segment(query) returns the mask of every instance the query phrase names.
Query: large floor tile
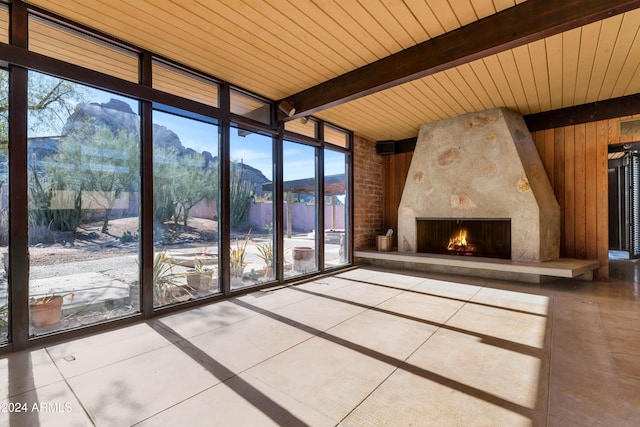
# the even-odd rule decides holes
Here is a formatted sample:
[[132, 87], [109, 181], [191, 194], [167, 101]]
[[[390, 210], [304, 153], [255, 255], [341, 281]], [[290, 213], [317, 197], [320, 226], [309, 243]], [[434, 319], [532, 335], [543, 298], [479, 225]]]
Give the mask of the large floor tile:
[[270, 310], [301, 301], [312, 297], [312, 295], [291, 289], [290, 287], [285, 287], [272, 290], [263, 290], [250, 293], [230, 300], [239, 306], [245, 308], [258, 312], [262, 310]]
[[68, 381], [74, 393], [84, 405], [96, 425], [115, 426], [126, 426], [142, 420], [190, 397], [218, 383], [225, 369], [218, 366], [217, 362], [195, 352], [188, 354], [184, 350], [172, 345], [89, 372], [72, 378]]
[[13, 353], [0, 358], [0, 400], [21, 394], [62, 380], [62, 376], [44, 349], [41, 350], [25, 351]]
[[302, 327], [306, 330], [310, 329], [318, 333], [338, 324], [352, 317], [367, 309], [360, 306], [338, 301], [322, 296], [317, 296], [294, 304], [292, 304], [273, 310], [268, 316], [275, 315], [277, 319], [283, 320], [289, 322], [293, 325]]
[[379, 274], [378, 270], [367, 267], [358, 268], [339, 273], [334, 276], [337, 278], [354, 280], [365, 281], [369, 278], [373, 277]]
[[491, 288], [484, 287], [477, 292], [471, 299], [474, 303], [484, 304], [523, 312], [543, 315], [545, 316], [551, 314], [551, 300], [548, 296], [529, 293], [530, 292], [508, 290]]
[[347, 414], [392, 372], [396, 367], [369, 354], [349, 348], [348, 343], [335, 343], [324, 338], [316, 337], [260, 364], [248, 370], [248, 374], [253, 376], [290, 397], [294, 398], [333, 419], [340, 420]]
[[570, 424], [587, 426], [597, 422], [607, 426], [625, 426], [634, 424], [627, 424], [628, 416], [628, 409], [622, 396], [619, 380], [616, 375], [600, 370], [578, 368], [567, 365], [558, 366], [554, 362], [551, 367], [549, 394], [549, 414], [571, 422]]
[[640, 379], [622, 376], [618, 376], [618, 384], [620, 388], [621, 399], [624, 403], [626, 410], [626, 421], [629, 426], [636, 426], [640, 425]]
[[44, 426], [86, 427], [94, 425], [75, 396], [63, 380], [49, 385], [14, 396], [8, 400], [0, 401], [0, 425], [16, 427], [27, 426], [31, 427]]
[[413, 272], [409, 274], [405, 274], [389, 271], [379, 271], [362, 282], [373, 284], [377, 284], [399, 289], [409, 289], [424, 281], [426, 279], [419, 274], [421, 273]]
[[507, 407], [511, 405], [533, 411], [546, 410], [548, 375], [548, 358], [523, 353], [491, 344], [472, 335], [440, 329], [429, 338], [407, 361], [408, 366], [402, 368], [443, 382], [458, 390], [474, 394], [481, 397], [494, 399], [494, 403]]
[[221, 301], [212, 304], [192, 309], [161, 317], [159, 320], [161, 324], [167, 327], [177, 335], [182, 338], [188, 338], [217, 329], [254, 316], [259, 314], [255, 311], [241, 306], [230, 301]]
[[633, 378], [640, 380], [640, 364], [639, 355], [635, 354], [613, 353], [612, 354], [617, 374], [623, 376]]
[[70, 341], [46, 348], [48, 352], [64, 376], [68, 378], [80, 374], [114, 363], [169, 345], [177, 340], [172, 337], [159, 334], [148, 323], [142, 323], [88, 337], [81, 340]]
[[308, 282], [297, 284], [291, 287], [291, 289], [298, 290], [305, 290], [314, 293], [320, 293], [322, 294], [330, 292], [352, 284], [357, 282], [348, 279], [335, 276], [328, 276]]
[[480, 286], [443, 280], [426, 279], [412, 288], [412, 290], [422, 292], [426, 294], [431, 295], [449, 298], [456, 300], [466, 301], [472, 298], [481, 288]]
[[544, 425], [544, 413], [534, 413], [530, 411], [522, 411], [518, 412], [518, 408], [505, 408], [486, 400], [481, 396], [458, 389], [445, 383], [439, 382], [399, 369], [350, 414], [346, 418], [341, 425], [348, 427], [373, 426], [502, 426], [515, 427], [519, 426]]
[[367, 310], [328, 330], [326, 334], [390, 357], [400, 360], [405, 360], [436, 331], [438, 327], [404, 318], [404, 317], [373, 310]]
[[314, 336], [306, 330], [291, 325], [285, 322], [286, 319], [278, 320], [265, 316], [259, 315], [223, 328], [191, 338], [190, 343], [235, 373], [239, 373], [252, 366]]
[[355, 283], [349, 286], [341, 288], [335, 291], [329, 292], [327, 295], [328, 298], [334, 298], [339, 300], [354, 303], [366, 307], [375, 306], [380, 304], [403, 292], [403, 290], [378, 286], [372, 286], [367, 284]]
[[522, 345], [541, 350], [549, 345], [551, 325], [550, 319], [546, 316], [475, 304], [469, 301], [447, 322], [447, 326], [458, 330], [473, 333], [486, 339], [492, 339], [514, 344], [514, 346]]
[[285, 426], [289, 427], [304, 426], [336, 426], [336, 421], [305, 405], [298, 400], [288, 396], [263, 383], [250, 375], [239, 375], [221, 383], [142, 422], [140, 427], [161, 427], [170, 426], [209, 427], [218, 426], [222, 427], [235, 426]]
[[604, 371], [614, 374], [616, 373], [615, 364], [611, 352], [611, 348], [601, 321], [597, 303], [579, 298], [574, 300], [558, 299], [554, 302], [553, 328], [552, 343], [551, 347], [553, 360], [557, 365], [583, 369]]
[[397, 315], [424, 321], [424, 323], [439, 326], [451, 318], [464, 304], [464, 302], [456, 300], [428, 295], [418, 291], [410, 290], [397, 295], [377, 306], [376, 308], [398, 314]]

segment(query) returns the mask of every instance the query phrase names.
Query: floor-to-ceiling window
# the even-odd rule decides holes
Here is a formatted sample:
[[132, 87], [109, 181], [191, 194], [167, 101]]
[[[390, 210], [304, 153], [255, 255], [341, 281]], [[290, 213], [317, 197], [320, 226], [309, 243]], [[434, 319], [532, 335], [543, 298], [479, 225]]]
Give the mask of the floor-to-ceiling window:
[[348, 241], [347, 237], [348, 225], [347, 209], [348, 203], [347, 170], [347, 157], [344, 153], [325, 148], [324, 153], [324, 260], [325, 269], [346, 264], [348, 259]]
[[32, 336], [121, 317], [138, 311], [140, 200], [140, 124], [137, 101], [36, 72], [30, 72], [28, 83], [28, 146], [29, 292]]
[[153, 286], [154, 306], [162, 306], [219, 293], [220, 287], [218, 276], [219, 213], [218, 209], [219, 191], [219, 130], [217, 125], [155, 110], [153, 114], [153, 149], [154, 239]]
[[274, 202], [272, 181], [273, 177], [273, 136], [249, 131], [239, 128], [231, 128], [230, 151], [231, 156], [229, 196], [230, 210], [230, 285], [233, 290], [272, 281], [275, 277], [274, 234]]
[[288, 278], [318, 271], [317, 237], [318, 221], [316, 147], [293, 141], [285, 140], [283, 144], [283, 148], [284, 236], [284, 276]]
[[[286, 123], [283, 137], [272, 101], [131, 46], [64, 24], [64, 20], [38, 13], [28, 16], [28, 42], [14, 47], [29, 59], [29, 72], [21, 61], [16, 68], [9, 57], [0, 59], [10, 66], [0, 73], [0, 169], [0, 251], [4, 268], [0, 273], [0, 344], [11, 342], [23, 347], [53, 333], [64, 338], [73, 330], [116, 320], [142, 318], [168, 309], [231, 295], [236, 291], [282, 283], [348, 263], [349, 159], [348, 132], [311, 117]], [[9, 171], [13, 188], [9, 194]], [[24, 91], [27, 99], [15, 97]], [[14, 269], [9, 275], [9, 258]]]

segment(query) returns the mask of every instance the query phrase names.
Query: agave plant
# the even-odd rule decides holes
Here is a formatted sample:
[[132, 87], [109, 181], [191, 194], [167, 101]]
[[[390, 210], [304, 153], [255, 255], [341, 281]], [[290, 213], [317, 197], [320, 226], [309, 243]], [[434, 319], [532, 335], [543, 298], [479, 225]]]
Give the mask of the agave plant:
[[170, 258], [164, 250], [155, 255], [153, 267], [153, 284], [154, 302], [158, 304], [168, 304], [177, 300], [176, 291], [180, 289], [177, 279], [183, 275], [173, 272], [173, 265]]
[[273, 253], [273, 249], [271, 241], [256, 245], [257, 253], [258, 257], [263, 260], [266, 268], [272, 267], [273, 263], [274, 254]]
[[231, 277], [241, 278], [243, 274], [244, 268], [247, 264], [245, 260], [246, 258], [246, 248], [250, 240], [250, 230], [246, 235], [242, 242], [236, 237], [235, 248], [232, 247], [230, 253], [230, 265]]

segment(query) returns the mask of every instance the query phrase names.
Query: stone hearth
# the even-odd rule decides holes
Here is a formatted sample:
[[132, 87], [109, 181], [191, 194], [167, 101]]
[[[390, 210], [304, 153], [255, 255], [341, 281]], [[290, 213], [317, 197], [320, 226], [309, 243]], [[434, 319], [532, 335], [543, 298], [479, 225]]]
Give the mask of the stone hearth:
[[557, 259], [559, 255], [560, 227], [560, 209], [531, 136], [522, 117], [508, 109], [499, 108], [426, 124], [421, 127], [398, 212], [398, 251], [416, 253], [418, 247], [416, 225], [416, 218], [507, 218], [511, 220], [511, 259], [515, 261], [543, 261]]

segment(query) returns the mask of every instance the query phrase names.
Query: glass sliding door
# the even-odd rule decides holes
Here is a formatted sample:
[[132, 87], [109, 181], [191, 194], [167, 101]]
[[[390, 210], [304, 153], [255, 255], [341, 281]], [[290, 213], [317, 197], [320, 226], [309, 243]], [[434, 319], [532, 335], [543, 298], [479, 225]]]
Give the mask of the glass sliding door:
[[29, 286], [31, 326], [30, 333], [35, 336], [126, 316], [139, 310], [140, 148], [140, 128], [137, 101], [35, 72], [30, 72], [28, 84], [28, 146]]
[[284, 231], [284, 274], [287, 278], [318, 271], [317, 254], [317, 211], [318, 207], [317, 198], [317, 177], [315, 147], [296, 142], [285, 140], [283, 144], [283, 151]]
[[218, 125], [155, 110], [153, 114], [154, 243], [154, 307], [164, 306], [211, 295], [220, 292], [218, 276], [218, 222], [219, 168], [218, 160], [219, 132]]
[[348, 255], [347, 246], [348, 226], [347, 217], [347, 179], [346, 154], [325, 148], [324, 153], [324, 193], [325, 198], [324, 209], [324, 264], [325, 268], [337, 267], [346, 264]]
[[274, 259], [274, 215], [272, 178], [273, 174], [273, 137], [232, 127], [231, 131], [230, 198], [230, 278], [232, 290], [260, 284], [275, 279]]

